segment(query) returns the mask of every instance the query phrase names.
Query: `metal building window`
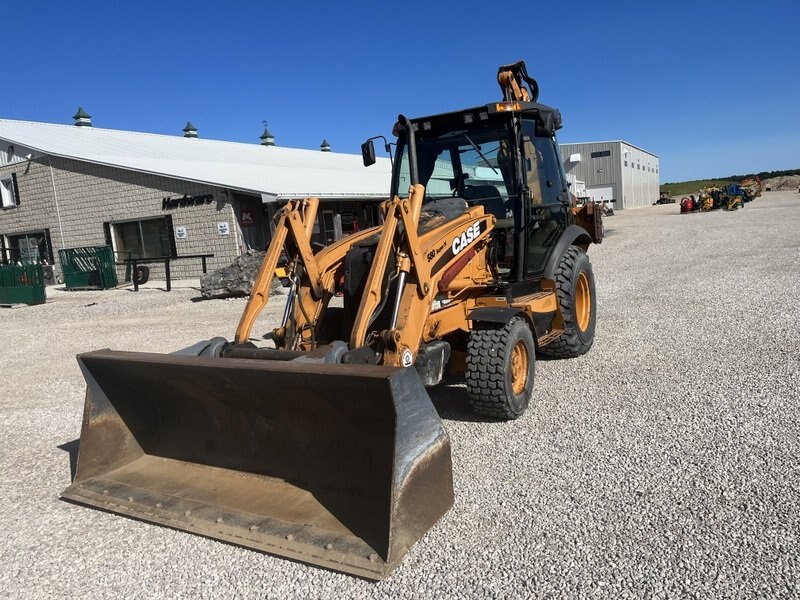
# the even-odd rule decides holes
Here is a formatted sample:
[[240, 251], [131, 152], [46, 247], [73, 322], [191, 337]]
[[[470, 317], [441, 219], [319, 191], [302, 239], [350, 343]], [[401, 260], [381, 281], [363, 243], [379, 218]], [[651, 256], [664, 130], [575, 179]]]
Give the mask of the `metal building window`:
[[126, 258], [148, 258], [170, 256], [175, 257], [173, 232], [167, 218], [157, 218], [152, 219], [113, 223], [111, 227], [113, 232], [114, 248], [118, 254]]
[[49, 228], [24, 234], [1, 236], [2, 257], [0, 255], [0, 264], [14, 263], [33, 264], [38, 263], [53, 264], [53, 256]]
[[610, 150], [604, 150], [606, 151], [601, 151], [593, 152], [590, 154], [591, 158], [598, 158], [607, 157], [611, 155], [611, 154]]

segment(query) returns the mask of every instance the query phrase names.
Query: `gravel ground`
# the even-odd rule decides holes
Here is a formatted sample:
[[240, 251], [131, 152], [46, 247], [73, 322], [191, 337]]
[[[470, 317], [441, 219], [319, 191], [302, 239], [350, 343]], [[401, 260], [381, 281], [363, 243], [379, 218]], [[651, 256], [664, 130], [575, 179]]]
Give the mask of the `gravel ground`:
[[[797, 597], [800, 592], [800, 449], [798, 415], [800, 380], [800, 260], [800, 200], [791, 192], [773, 192], [737, 212], [679, 215], [677, 204], [621, 212], [607, 220], [606, 242], [590, 251], [598, 284], [598, 324], [594, 349], [580, 359], [538, 362], [535, 400], [525, 416], [511, 423], [483, 422], [468, 412], [463, 386], [438, 387], [430, 393], [452, 439], [456, 500], [454, 508], [414, 547], [388, 581], [374, 583], [60, 501], [57, 494], [68, 485], [81, 422], [84, 388], [74, 354], [99, 348], [168, 352], [213, 335], [232, 337], [244, 300], [190, 301], [199, 295], [197, 281], [180, 282], [167, 294], [151, 284], [141, 291], [70, 292], [48, 289], [47, 305], [0, 310], [0, 430], [4, 450], [0, 458], [0, 531], [0, 595], [11, 598], [91, 597], [302, 598], [566, 597]], [[282, 307], [274, 305], [264, 319], [274, 321]]]

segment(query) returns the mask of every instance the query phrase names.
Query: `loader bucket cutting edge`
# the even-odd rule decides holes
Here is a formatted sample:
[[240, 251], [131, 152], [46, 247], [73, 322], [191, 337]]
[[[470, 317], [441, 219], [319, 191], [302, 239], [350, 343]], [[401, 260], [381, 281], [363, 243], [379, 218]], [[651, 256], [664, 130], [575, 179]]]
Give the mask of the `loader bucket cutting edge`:
[[77, 356], [87, 387], [76, 477], [61, 497], [86, 505], [372, 579], [384, 578], [414, 543], [453, 505], [450, 441], [414, 369], [196, 357], [101, 350]]

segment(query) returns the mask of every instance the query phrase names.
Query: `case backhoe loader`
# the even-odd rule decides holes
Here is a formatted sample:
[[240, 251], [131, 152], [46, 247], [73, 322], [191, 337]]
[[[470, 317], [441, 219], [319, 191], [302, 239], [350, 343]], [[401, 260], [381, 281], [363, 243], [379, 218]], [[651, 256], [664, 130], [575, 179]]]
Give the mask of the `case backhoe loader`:
[[[578, 209], [568, 190], [554, 134], [561, 124], [560, 112], [537, 102], [538, 87], [521, 62], [499, 68], [502, 101], [449, 113], [413, 119], [400, 116], [395, 126], [397, 145], [389, 199], [381, 205], [382, 225], [355, 233], [317, 251], [310, 243], [319, 201], [312, 199], [290, 201], [279, 213], [273, 237], [232, 342], [218, 337], [169, 355], [100, 350], [77, 357], [88, 386], [76, 477], [63, 496], [72, 501], [376, 580], [389, 574], [406, 552], [453, 505], [450, 440], [424, 387], [437, 384], [448, 373], [463, 376], [475, 412], [502, 420], [522, 416], [533, 394], [535, 356], [575, 357], [592, 346], [596, 315], [594, 280], [586, 249], [602, 239], [601, 211], [590, 202]], [[270, 334], [276, 348], [257, 347], [250, 338], [255, 320], [268, 301], [270, 283], [282, 252], [290, 259], [285, 272], [291, 284], [281, 324]], [[361, 148], [366, 166], [375, 161], [374, 147], [370, 140]], [[341, 292], [344, 306], [331, 306], [331, 299]]]

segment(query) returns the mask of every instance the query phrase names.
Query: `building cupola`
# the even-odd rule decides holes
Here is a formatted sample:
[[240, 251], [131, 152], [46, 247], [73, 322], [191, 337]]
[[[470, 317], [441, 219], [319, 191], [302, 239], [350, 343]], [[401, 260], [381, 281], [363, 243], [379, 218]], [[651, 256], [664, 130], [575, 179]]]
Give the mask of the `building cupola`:
[[189, 120], [186, 125], [183, 129], [185, 139], [186, 138], [198, 138], [197, 128]]
[[331, 145], [324, 138], [320, 146], [320, 150], [323, 152], [330, 152], [331, 150]]
[[92, 127], [91, 116], [85, 112], [83, 108], [79, 106], [79, 107], [76, 113], [73, 117], [75, 121], [75, 126], [82, 127]]
[[265, 125], [264, 131], [260, 137], [261, 145], [268, 146], [275, 146], [275, 139], [272, 133], [268, 130]]

